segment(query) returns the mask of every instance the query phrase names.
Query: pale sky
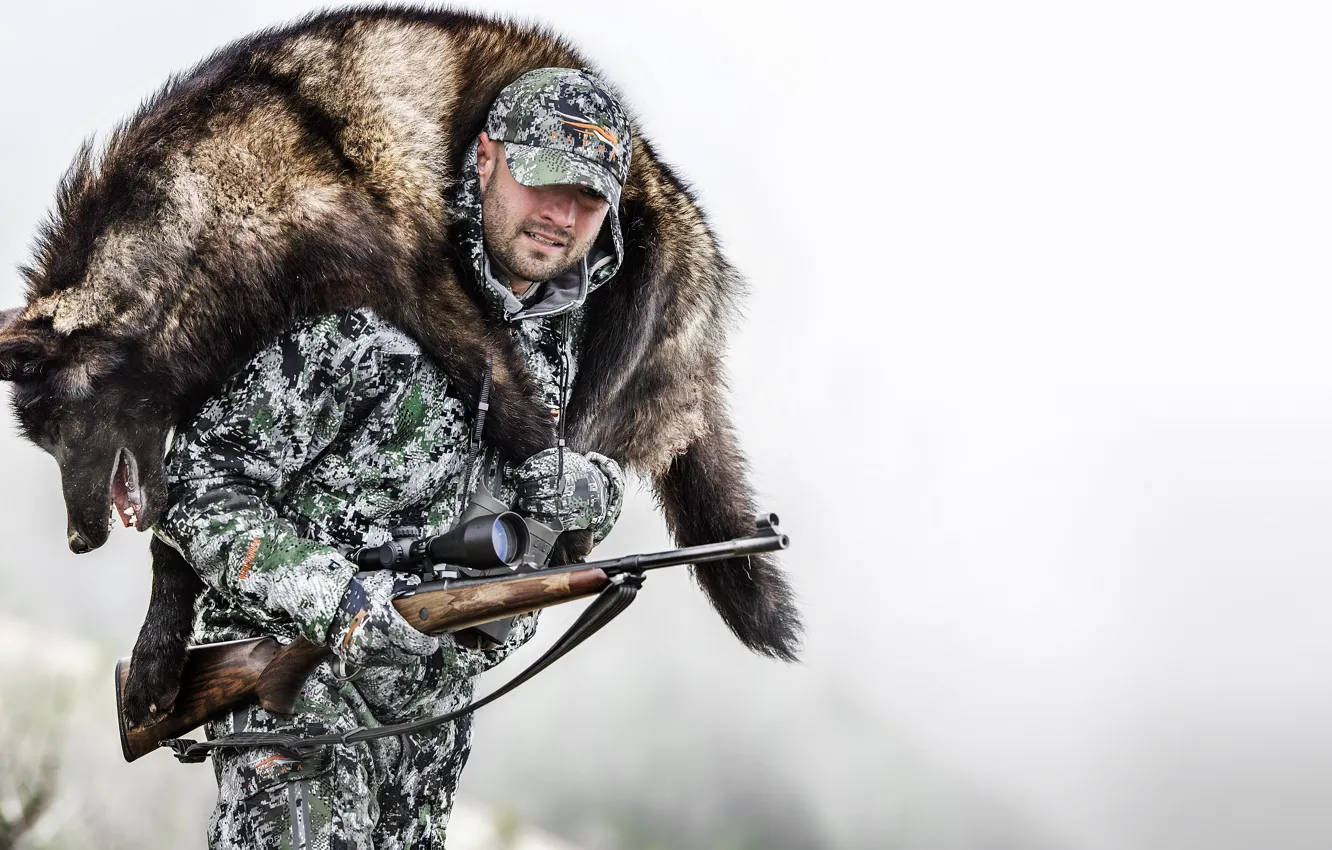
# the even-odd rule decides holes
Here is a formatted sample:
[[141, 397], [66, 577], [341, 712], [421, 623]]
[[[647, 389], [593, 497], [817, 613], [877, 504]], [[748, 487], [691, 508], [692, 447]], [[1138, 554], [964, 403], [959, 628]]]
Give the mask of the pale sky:
[[[910, 847], [993, 847], [1034, 835], [1049, 846], [1093, 850], [1324, 848], [1331, 840], [1332, 629], [1325, 611], [1332, 588], [1332, 400], [1328, 228], [1332, 221], [1329, 15], [1319, 3], [1120, 3], [708, 4], [690, 1], [668, 6], [571, 2], [488, 4], [536, 18], [573, 37], [619, 85], [661, 155], [692, 182], [730, 256], [753, 286], [731, 358], [736, 416], [766, 508], [781, 514], [810, 630], [804, 666], [788, 669], [750, 655], [729, 638], [685, 576], [654, 577], [625, 620], [482, 718], [467, 783], [494, 797], [510, 782], [614, 781], [648, 759], [684, 752], [720, 789], [761, 777], [774, 808], [796, 799], [848, 843], [895, 835]], [[165, 3], [27, 4], [0, 31], [0, 269], [16, 268], [80, 139], [111, 127], [164, 79], [228, 40], [315, 8], [296, 2]], [[57, 624], [79, 611], [71, 628], [128, 652], [148, 589], [144, 539], [123, 530], [94, 555], [69, 555], [55, 466], [9, 430], [0, 451], [9, 485], [0, 527], [10, 541], [0, 612]], [[641, 718], [645, 737], [550, 743], [540, 723], [564, 714]], [[640, 494], [604, 550], [608, 556], [667, 543], [649, 499]], [[21, 299], [17, 273], [0, 277], [4, 306]], [[543, 624], [546, 642], [557, 635], [564, 612]]]

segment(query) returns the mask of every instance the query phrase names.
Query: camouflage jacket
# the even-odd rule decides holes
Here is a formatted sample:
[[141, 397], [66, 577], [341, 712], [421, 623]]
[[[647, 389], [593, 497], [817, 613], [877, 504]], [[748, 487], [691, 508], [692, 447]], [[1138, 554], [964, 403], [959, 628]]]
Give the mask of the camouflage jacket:
[[[447, 379], [422, 353], [415, 341], [366, 310], [301, 320], [241, 368], [177, 436], [168, 456], [169, 509], [156, 532], [192, 563], [207, 586], [197, 609], [195, 641], [212, 642], [270, 634], [325, 643], [330, 623], [356, 567], [340, 554], [340, 547], [381, 544], [399, 527], [411, 526], [431, 535], [452, 527], [475, 483], [463, 481], [475, 415], [451, 393]], [[579, 323], [555, 318], [528, 318], [509, 325], [531, 373], [553, 409], [563, 409], [558, 380], [561, 356], [573, 371], [577, 339], [563, 332]], [[520, 618], [505, 647], [478, 655], [477, 671], [497, 661], [532, 634], [535, 618]], [[616, 521], [622, 500], [623, 479], [614, 475], [607, 520], [594, 531], [598, 542]], [[506, 469], [498, 497], [511, 502], [514, 492]]]

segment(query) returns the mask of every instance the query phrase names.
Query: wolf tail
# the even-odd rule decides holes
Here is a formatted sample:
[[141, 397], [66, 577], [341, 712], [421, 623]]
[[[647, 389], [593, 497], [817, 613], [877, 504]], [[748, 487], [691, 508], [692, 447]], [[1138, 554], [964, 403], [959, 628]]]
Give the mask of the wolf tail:
[[[653, 481], [669, 527], [679, 546], [699, 545], [754, 533], [755, 502], [747, 480], [747, 464], [738, 446], [728, 417], [719, 411], [709, 418], [712, 428]], [[696, 578], [729, 628], [751, 650], [774, 658], [796, 661], [802, 628], [793, 593], [779, 564], [771, 555], [759, 555], [714, 563], [694, 570]]]

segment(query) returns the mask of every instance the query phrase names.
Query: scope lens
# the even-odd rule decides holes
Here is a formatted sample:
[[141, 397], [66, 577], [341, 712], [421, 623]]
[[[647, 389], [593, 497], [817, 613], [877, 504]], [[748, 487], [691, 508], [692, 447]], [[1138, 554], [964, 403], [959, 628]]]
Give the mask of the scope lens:
[[507, 564], [512, 558], [515, 544], [513, 532], [502, 519], [496, 519], [493, 524], [491, 532], [492, 543], [496, 554], [500, 561]]

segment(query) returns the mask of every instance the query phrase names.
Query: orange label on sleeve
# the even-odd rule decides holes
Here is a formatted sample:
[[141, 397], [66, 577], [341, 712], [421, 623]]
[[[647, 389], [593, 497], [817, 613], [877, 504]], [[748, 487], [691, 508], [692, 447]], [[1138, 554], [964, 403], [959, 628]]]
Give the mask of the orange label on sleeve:
[[261, 538], [254, 538], [251, 542], [244, 559], [240, 570], [238, 574], [238, 579], [243, 580], [247, 578], [250, 573], [253, 563], [256, 557], [261, 544]]

